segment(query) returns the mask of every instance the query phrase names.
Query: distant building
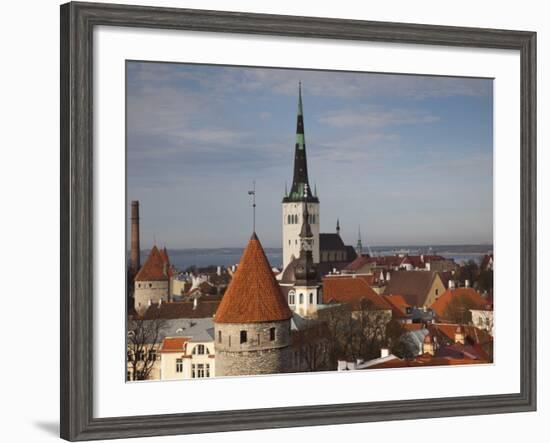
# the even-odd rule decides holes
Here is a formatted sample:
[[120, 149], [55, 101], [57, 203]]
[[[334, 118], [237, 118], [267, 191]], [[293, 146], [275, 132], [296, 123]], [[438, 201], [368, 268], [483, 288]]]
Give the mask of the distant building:
[[160, 355], [160, 379], [165, 380], [201, 378], [209, 378], [215, 376], [215, 357], [214, 334], [213, 319], [191, 320], [191, 326], [179, 332], [185, 336], [165, 337], [162, 342], [159, 353]]
[[447, 259], [438, 255], [413, 255], [403, 254], [384, 256], [372, 256], [368, 254], [364, 255], [360, 254], [357, 258], [346, 266], [345, 271], [361, 273], [368, 273], [383, 270], [405, 270], [410, 271], [417, 270], [436, 271], [441, 272], [454, 271], [457, 267], [456, 263], [451, 259]]
[[431, 271], [393, 271], [387, 285], [384, 290], [384, 294], [390, 295], [395, 294], [401, 295], [410, 306], [417, 307], [428, 307], [445, 291], [445, 287], [438, 273]]
[[283, 373], [291, 371], [291, 323], [292, 313], [282, 294], [260, 242], [254, 232], [244, 251], [236, 272], [233, 277], [214, 317], [215, 331], [216, 376], [226, 376]]
[[135, 277], [134, 292], [134, 307], [137, 313], [142, 313], [153, 303], [165, 302], [169, 301], [171, 293], [170, 290], [170, 281], [172, 272], [166, 248], [160, 251], [155, 244], [151, 250], [145, 262]]
[[[149, 311], [150, 319], [145, 319], [141, 330], [145, 333], [140, 339], [138, 346], [133, 343], [129, 335], [127, 345], [127, 380], [134, 380], [134, 363], [139, 371], [146, 364], [152, 367], [146, 380], [163, 380], [191, 378], [213, 377], [215, 373], [214, 326], [212, 318], [182, 318], [160, 319], [153, 316], [153, 312]], [[159, 327], [158, 335], [145, 331], [154, 331]]]

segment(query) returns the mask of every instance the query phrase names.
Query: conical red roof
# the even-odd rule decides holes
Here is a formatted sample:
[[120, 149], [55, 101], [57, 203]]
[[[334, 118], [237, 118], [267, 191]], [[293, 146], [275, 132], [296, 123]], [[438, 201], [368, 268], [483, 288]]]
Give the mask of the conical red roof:
[[135, 277], [135, 281], [163, 281], [169, 279], [168, 273], [169, 263], [165, 259], [155, 244], [151, 250], [147, 259]]
[[244, 251], [237, 270], [228, 287], [217, 310], [214, 320], [217, 323], [248, 323], [287, 320], [291, 318], [292, 314], [275, 278], [260, 242], [254, 233]]

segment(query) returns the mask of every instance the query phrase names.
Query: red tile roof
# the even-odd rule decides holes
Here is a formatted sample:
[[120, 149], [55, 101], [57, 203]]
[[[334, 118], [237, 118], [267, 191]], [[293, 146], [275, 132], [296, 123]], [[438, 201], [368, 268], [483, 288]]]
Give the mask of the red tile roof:
[[145, 262], [135, 277], [135, 281], [162, 281], [169, 280], [170, 272], [170, 266], [166, 250], [162, 254], [156, 246], [153, 246]]
[[323, 279], [323, 302], [328, 303], [333, 302], [350, 303], [357, 307], [361, 301], [369, 301], [375, 309], [386, 310], [392, 310], [392, 305], [386, 301], [383, 297], [377, 294], [368, 284], [367, 279], [356, 277], [350, 276], [328, 276]]
[[165, 353], [172, 352], [176, 352], [185, 353], [187, 343], [190, 339], [186, 337], [166, 337], [163, 341], [161, 347], [160, 352]]
[[472, 288], [456, 288], [454, 289], [447, 289], [430, 307], [439, 318], [445, 318], [446, 312], [449, 304], [453, 298], [462, 297], [472, 304], [472, 309], [489, 309], [489, 302], [481, 296], [477, 291]]
[[204, 296], [200, 298], [195, 307], [194, 302], [167, 302], [163, 303], [159, 306], [158, 304], [153, 304], [148, 308], [143, 317], [146, 319], [167, 319], [190, 318], [209, 318], [213, 317], [218, 307], [220, 302], [216, 300], [212, 301], [206, 301]]
[[391, 304], [394, 311], [394, 317], [402, 318], [407, 317], [407, 308], [411, 307], [405, 300], [403, 297], [404, 296], [392, 294], [390, 295], [383, 295], [384, 299]]
[[[491, 342], [493, 339], [487, 331], [468, 325], [462, 326], [465, 339], [477, 344], [484, 345]], [[454, 342], [456, 332], [459, 325], [450, 323], [435, 323], [428, 326], [432, 334], [437, 334], [438, 332], [450, 341]]]
[[481, 359], [467, 358], [436, 357], [427, 354], [423, 354], [411, 360], [397, 358], [379, 363], [368, 367], [367, 369], [399, 368], [408, 367], [438, 366], [447, 365], [456, 365], [475, 364], [488, 363], [489, 361]]
[[215, 323], [246, 323], [287, 320], [291, 318], [292, 314], [275, 278], [261, 244], [254, 233], [242, 255], [236, 272], [232, 279], [216, 312], [214, 319]]

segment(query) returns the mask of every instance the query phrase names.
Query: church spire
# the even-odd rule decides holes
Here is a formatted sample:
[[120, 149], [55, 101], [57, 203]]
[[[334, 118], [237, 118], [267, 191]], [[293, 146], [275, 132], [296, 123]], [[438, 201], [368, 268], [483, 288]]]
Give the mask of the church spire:
[[312, 251], [313, 243], [312, 245], [313, 235], [309, 221], [309, 214], [307, 201], [309, 194], [307, 183], [304, 190], [303, 202], [304, 200], [302, 219], [302, 227], [299, 235], [300, 239], [300, 252], [297, 265], [295, 269], [295, 273], [296, 283], [303, 284], [312, 284], [316, 281], [317, 275], [317, 269], [314, 263]]
[[358, 238], [356, 248], [356, 252], [358, 256], [361, 256], [363, 252], [362, 242], [361, 239], [361, 233], [360, 226], [359, 224], [358, 231]]
[[339, 236], [340, 232], [340, 227], [339, 218], [337, 218], [336, 228], [336, 232]]
[[[303, 114], [303, 107], [301, 89], [301, 81], [299, 85], [297, 120], [296, 136], [293, 180], [289, 195], [284, 198], [283, 202], [299, 202], [303, 200], [305, 196], [305, 188], [309, 186], [305, 140]], [[319, 202], [316, 196], [311, 194], [307, 196], [307, 202]]]

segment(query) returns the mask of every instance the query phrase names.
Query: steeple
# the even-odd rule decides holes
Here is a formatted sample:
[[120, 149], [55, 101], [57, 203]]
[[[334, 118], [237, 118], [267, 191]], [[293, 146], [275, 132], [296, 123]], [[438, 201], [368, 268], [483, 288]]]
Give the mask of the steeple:
[[317, 270], [314, 264], [312, 251], [313, 247], [313, 235], [309, 221], [309, 216], [307, 200], [308, 196], [308, 187], [306, 184], [303, 200], [304, 201], [302, 219], [302, 227], [299, 235], [300, 239], [300, 253], [295, 271], [296, 283], [299, 284], [313, 284], [316, 282], [317, 274]]
[[[305, 141], [303, 114], [303, 107], [301, 89], [301, 83], [300, 81], [299, 87], [296, 138], [295, 149], [294, 168], [293, 181], [289, 195], [284, 197], [283, 202], [298, 202], [303, 200], [305, 195], [304, 191], [306, 186], [309, 187]], [[319, 202], [316, 196], [311, 194], [307, 196], [307, 202]]]
[[358, 256], [361, 256], [363, 252], [362, 242], [361, 240], [361, 236], [360, 225], [358, 228], [358, 238], [356, 248], [356, 252]]
[[336, 232], [339, 236], [340, 232], [340, 227], [339, 218], [337, 218], [336, 228]]

